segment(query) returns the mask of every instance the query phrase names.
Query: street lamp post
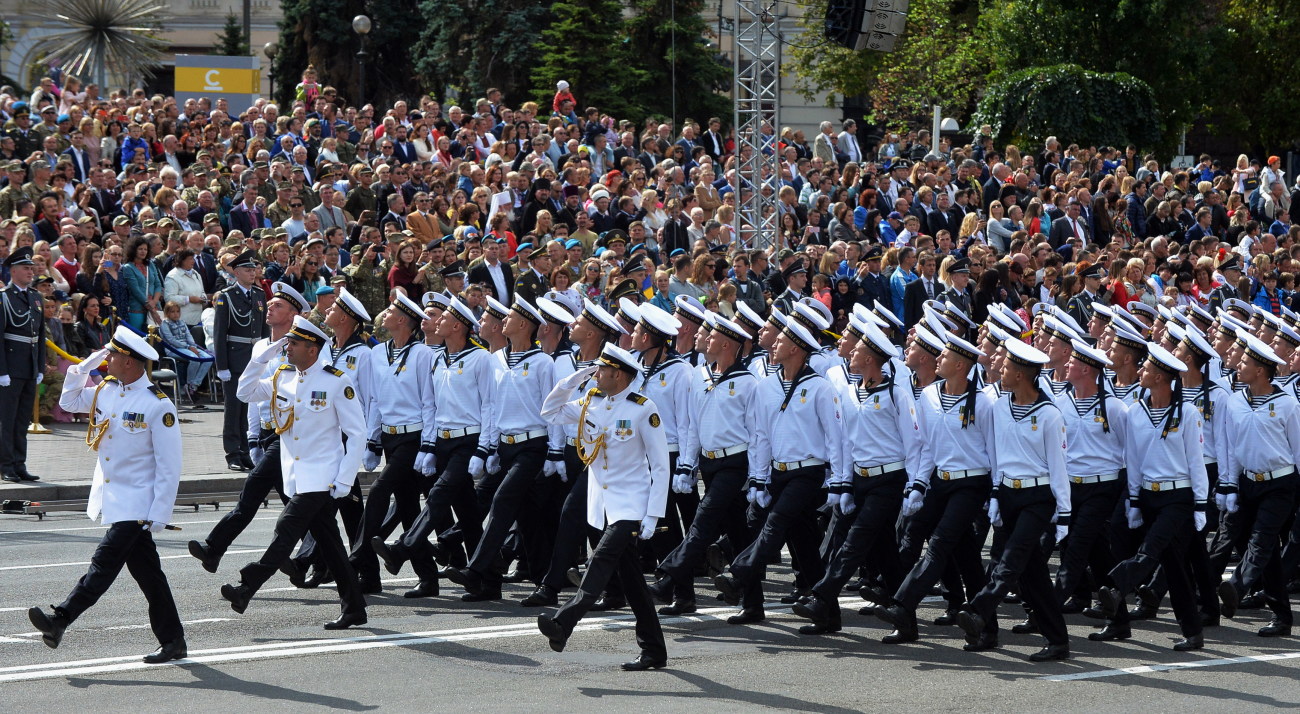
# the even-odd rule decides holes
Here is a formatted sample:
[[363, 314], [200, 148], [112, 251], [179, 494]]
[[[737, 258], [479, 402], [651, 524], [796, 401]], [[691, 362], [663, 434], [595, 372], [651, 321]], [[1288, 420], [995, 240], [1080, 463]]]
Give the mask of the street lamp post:
[[272, 41], [265, 44], [263, 48], [263, 54], [268, 60], [268, 68], [269, 90], [268, 96], [274, 100], [274, 64], [276, 56], [278, 53], [278, 46], [276, 42]]
[[352, 22], [352, 28], [359, 35], [360, 43], [360, 48], [356, 54], [359, 75], [357, 103], [358, 107], [364, 106], [366, 93], [366, 65], [367, 53], [365, 49], [365, 40], [372, 27], [371, 19], [364, 14], [355, 16]]

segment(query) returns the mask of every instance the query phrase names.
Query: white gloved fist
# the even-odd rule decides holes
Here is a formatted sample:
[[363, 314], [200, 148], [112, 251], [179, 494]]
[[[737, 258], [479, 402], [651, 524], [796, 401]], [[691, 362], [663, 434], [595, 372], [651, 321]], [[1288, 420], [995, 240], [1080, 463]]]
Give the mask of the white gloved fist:
[[364, 470], [369, 471], [374, 471], [379, 465], [381, 455], [367, 449], [363, 455], [362, 464]]
[[555, 476], [557, 473], [557, 462], [549, 460], [544, 462], [543, 471], [544, 476], [549, 477]]
[[641, 540], [649, 540], [654, 536], [658, 518], [653, 516], [646, 516], [641, 522], [638, 537]]
[[143, 529], [149, 531], [154, 534], [162, 533], [166, 528], [167, 524], [154, 521], [152, 522], [147, 522], [143, 525]]
[[330, 495], [335, 499], [341, 499], [350, 495], [351, 491], [351, 484], [346, 485], [337, 483], [332, 483], [329, 488]]
[[1068, 535], [1069, 527], [1062, 525], [1058, 525], [1055, 527], [1056, 537], [1056, 543], [1060, 543]]
[[1130, 529], [1136, 529], [1141, 527], [1144, 523], [1140, 509], [1136, 507], [1129, 507], [1127, 511], [1127, 521]]
[[765, 510], [771, 507], [772, 501], [772, 497], [769, 491], [766, 489], [758, 490], [755, 496], [755, 502], [760, 508]]
[[857, 508], [851, 493], [845, 492], [838, 495], [837, 511], [842, 515], [847, 516], [853, 513]]
[[225, 382], [230, 381], [232, 376], [230, 370], [226, 369], [218, 370], [217, 375], [218, 380]]
[[1204, 531], [1207, 525], [1207, 514], [1203, 511], [1197, 511], [1193, 514], [1195, 530], [1199, 533]]
[[437, 469], [436, 453], [431, 452], [423, 453], [424, 459], [422, 463], [422, 468], [417, 467], [420, 472], [423, 476], [430, 477], [435, 476]]
[[275, 357], [284, 346], [288, 339], [287, 336], [279, 339], [267, 345], [253, 354], [250, 359], [251, 362], [262, 363], [268, 362]]
[[694, 490], [694, 479], [692, 475], [683, 473], [679, 473], [672, 476], [671, 486], [673, 493], [684, 494], [689, 493]]
[[11, 386], [11, 377], [8, 375], [0, 375], [0, 387], [7, 387]]
[[1233, 493], [1225, 494], [1224, 498], [1224, 502], [1220, 507], [1221, 510], [1225, 510], [1229, 513], [1236, 513], [1238, 510], [1238, 493]]
[[479, 456], [475, 456], [470, 459], [468, 466], [468, 473], [473, 477], [480, 478], [486, 474], [486, 463], [483, 457]]
[[919, 511], [922, 506], [924, 495], [918, 490], [914, 489], [908, 493], [902, 506], [902, 512], [905, 517], [910, 517]]
[[255, 464], [259, 463], [263, 459], [264, 451], [259, 447], [250, 447], [250, 457]]
[[839, 494], [832, 492], [828, 492], [826, 500], [826, 508], [833, 508], [838, 505], [839, 501]]
[[490, 473], [495, 474], [499, 472], [501, 468], [501, 460], [499, 456], [495, 451], [487, 457], [485, 464], [487, 472]]
[[1002, 526], [1002, 520], [1000, 516], [1000, 505], [998, 499], [994, 498], [991, 498], [988, 505], [987, 513], [991, 524], [996, 527]]
[[36, 384], [39, 385], [43, 383], [44, 376], [43, 372], [38, 372], [36, 376]]
[[567, 472], [567, 466], [564, 460], [555, 461], [555, 472], [559, 477], [562, 483], [568, 483], [569, 478]]
[[755, 503], [758, 490], [756, 487], [750, 487], [747, 491], [746, 498], [747, 502], [752, 504]]
[[413, 466], [415, 470], [423, 475], [426, 474], [427, 465], [427, 461], [430, 454], [423, 452], [419, 452], [416, 456]]
[[1226, 494], [1219, 493], [1214, 496], [1215, 500], [1216, 506], [1220, 511], [1226, 511]]

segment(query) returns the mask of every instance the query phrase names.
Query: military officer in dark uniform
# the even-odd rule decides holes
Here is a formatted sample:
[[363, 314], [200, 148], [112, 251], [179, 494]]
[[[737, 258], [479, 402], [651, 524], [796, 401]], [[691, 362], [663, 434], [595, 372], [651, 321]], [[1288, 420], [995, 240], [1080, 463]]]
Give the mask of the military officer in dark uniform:
[[1087, 325], [1093, 314], [1093, 303], [1099, 300], [1102, 280], [1106, 277], [1106, 271], [1098, 264], [1092, 264], [1079, 272], [1079, 277], [1083, 279], [1084, 289], [1068, 301], [1067, 312], [1079, 325]]
[[215, 312], [214, 340], [217, 376], [223, 383], [225, 410], [223, 426], [223, 445], [229, 470], [237, 471], [252, 470], [253, 464], [246, 444], [247, 405], [236, 397], [235, 386], [249, 361], [254, 344], [268, 333], [265, 318], [266, 301], [265, 294], [255, 283], [257, 268], [257, 253], [249, 249], [230, 262], [230, 272], [236, 277], [236, 283], [218, 293], [214, 304]]
[[535, 303], [537, 297], [544, 296], [549, 288], [548, 276], [550, 268], [550, 259], [544, 245], [532, 251], [529, 255], [529, 268], [521, 270], [515, 282], [514, 292], [516, 296], [522, 297], [530, 304]]
[[938, 301], [957, 307], [965, 317], [972, 314], [972, 292], [969, 286], [970, 278], [970, 260], [966, 258], [959, 258], [952, 263], [947, 270], [951, 286], [939, 296]]
[[884, 251], [880, 245], [873, 245], [867, 251], [863, 257], [868, 269], [866, 273], [859, 274], [858, 280], [861, 293], [859, 301], [869, 308], [878, 303], [883, 305], [889, 302], [889, 291], [888, 280], [881, 271], [881, 263]]
[[45, 361], [45, 326], [40, 295], [33, 286], [35, 268], [31, 247], [23, 247], [13, 252], [4, 262], [12, 280], [0, 293], [0, 362], [0, 473], [5, 481], [18, 482], [40, 480], [26, 470], [27, 430], [31, 418], [37, 387], [42, 380]]
[[1210, 295], [1209, 310], [1211, 314], [1217, 315], [1219, 309], [1227, 299], [1240, 298], [1240, 294], [1237, 286], [1242, 276], [1241, 264], [1239, 259], [1234, 253], [1222, 261], [1218, 268], [1224, 279], [1224, 283], [1213, 289]]

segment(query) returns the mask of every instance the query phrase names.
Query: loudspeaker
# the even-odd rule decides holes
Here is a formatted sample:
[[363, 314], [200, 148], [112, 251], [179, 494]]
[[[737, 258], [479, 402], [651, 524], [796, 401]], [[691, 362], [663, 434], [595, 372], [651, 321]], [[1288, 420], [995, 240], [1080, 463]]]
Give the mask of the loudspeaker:
[[824, 36], [829, 40], [841, 46], [851, 49], [860, 50], [861, 33], [869, 0], [829, 0], [824, 27]]
[[829, 0], [824, 29], [825, 37], [835, 43], [847, 48], [860, 51], [865, 49], [886, 52], [893, 50], [898, 36], [904, 32], [910, 0]]

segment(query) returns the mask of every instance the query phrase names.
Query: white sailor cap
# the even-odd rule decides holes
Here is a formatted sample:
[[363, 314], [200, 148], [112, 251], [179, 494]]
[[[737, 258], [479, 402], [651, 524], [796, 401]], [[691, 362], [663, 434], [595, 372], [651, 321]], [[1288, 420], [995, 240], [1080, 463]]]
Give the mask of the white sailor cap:
[[1173, 310], [1162, 304], [1157, 306], [1157, 319], [1167, 321], [1172, 318]]
[[899, 357], [901, 353], [899, 349], [880, 328], [871, 323], [862, 321], [864, 337], [863, 342], [866, 346], [886, 360], [895, 359]]
[[874, 312], [861, 303], [855, 303], [852, 308], [850, 313], [851, 317], [857, 317], [860, 321], [874, 324], [883, 330], [892, 328], [891, 324], [886, 322]]
[[681, 326], [680, 320], [652, 303], [646, 303], [639, 306], [640, 314], [639, 324], [652, 334], [667, 338], [676, 337]]
[[988, 319], [985, 324], [991, 328], [996, 326], [1007, 333], [1014, 333], [1018, 335], [1022, 332], [1015, 323], [1006, 314], [999, 310], [990, 309], [988, 313]]
[[585, 318], [594, 326], [611, 335], [616, 334], [627, 334], [627, 332], [609, 312], [589, 299], [584, 298], [584, 309], [581, 316]]
[[1115, 318], [1115, 309], [1105, 303], [1098, 301], [1093, 301], [1092, 305], [1094, 316], [1100, 317], [1103, 321], [1110, 322]]
[[536, 326], [541, 324], [543, 320], [541, 313], [535, 307], [522, 297], [516, 294], [512, 306], [512, 311], [525, 318]]
[[450, 303], [450, 309], [455, 317], [469, 328], [470, 332], [477, 332], [479, 328], [479, 323], [472, 310], [458, 298], [452, 297]]
[[640, 374], [643, 367], [642, 363], [630, 352], [612, 343], [606, 343], [603, 348], [599, 359], [600, 363], [635, 375]]
[[1086, 335], [1087, 331], [1066, 311], [1053, 304], [1050, 308], [1050, 315], [1065, 323], [1068, 326], [1077, 334], [1082, 335]]
[[1159, 316], [1157, 309], [1139, 300], [1131, 300], [1127, 305], [1127, 310], [1135, 316], [1140, 315], [1144, 315], [1153, 320]]
[[872, 312], [884, 320], [892, 324], [893, 328], [901, 331], [903, 327], [903, 323], [901, 319], [896, 316], [891, 310], [878, 301], [872, 307]]
[[1223, 301], [1221, 309], [1231, 312], [1239, 319], [1249, 319], [1253, 313], [1252, 305], [1238, 298], [1230, 298]]
[[1167, 373], [1174, 375], [1180, 374], [1188, 369], [1187, 365], [1183, 362], [1175, 357], [1166, 348], [1154, 343], [1148, 343], [1147, 347], [1148, 355], [1148, 360]]
[[793, 303], [793, 310], [789, 317], [805, 327], [814, 336], [830, 327], [830, 322], [820, 312], [810, 305], [804, 302]]
[[1290, 325], [1285, 323], [1278, 328], [1278, 332], [1281, 337], [1295, 347], [1300, 347], [1300, 332], [1295, 329]]
[[931, 308], [924, 308], [924, 313], [923, 320], [928, 327], [938, 335], [959, 329], [957, 324], [939, 312]]
[[865, 326], [871, 323], [856, 314], [850, 314], [848, 321], [843, 334], [845, 336], [851, 336], [856, 339], [861, 340], [865, 338]]
[[1261, 309], [1259, 314], [1263, 319], [1266, 325], [1276, 331], [1283, 323], [1280, 317], [1273, 315], [1272, 312], [1266, 309]]
[[[997, 346], [1003, 346], [1009, 340], [1013, 338], [1007, 330], [1002, 327], [995, 321], [986, 323], [988, 338], [992, 340]], [[990, 310], [990, 317], [994, 313]]]
[[[1218, 355], [1213, 349], [1204, 336], [1194, 329], [1180, 329], [1181, 336], [1176, 336], [1178, 342], [1188, 347], [1188, 349], [1196, 353], [1203, 360], [1210, 360], [1218, 357]], [[1171, 325], [1171, 334], [1173, 334], [1173, 330]]]
[[282, 281], [277, 281], [272, 284], [272, 299], [278, 298], [287, 302], [299, 313], [307, 311], [311, 309], [311, 305], [302, 294], [287, 283]]
[[1048, 356], [1040, 350], [1020, 340], [1010, 340], [1004, 344], [1010, 361], [1023, 366], [1038, 368], [1042, 368], [1049, 360]]
[[1225, 308], [1220, 308], [1218, 316], [1219, 331], [1231, 337], [1235, 338], [1238, 330], [1245, 329], [1248, 327]]
[[1134, 330], [1125, 323], [1115, 323], [1115, 337], [1114, 344], [1123, 345], [1132, 349], [1142, 352], [1146, 350], [1150, 344], [1145, 340], [1141, 334]]
[[751, 335], [747, 332], [738, 324], [722, 316], [711, 313], [706, 313], [711, 328], [715, 331], [722, 334], [727, 337], [741, 343], [752, 339]]
[[287, 338], [309, 342], [322, 346], [326, 344], [329, 340], [325, 333], [305, 318], [299, 315], [294, 317], [292, 326], [286, 335]]
[[1039, 302], [1034, 304], [1031, 310], [1031, 317], [1035, 318], [1046, 311], [1049, 315], [1052, 307], [1055, 306], [1045, 302]]
[[505, 305], [491, 296], [486, 296], [486, 302], [485, 315], [494, 317], [499, 320], [504, 320], [507, 316], [510, 309]]
[[111, 350], [134, 358], [143, 361], [158, 361], [159, 355], [155, 348], [150, 345], [146, 339], [133, 331], [125, 325], [119, 325], [115, 331], [107, 347]]
[[915, 329], [915, 334], [914, 339], [920, 347], [935, 357], [938, 357], [942, 352], [945, 346], [944, 340], [924, 325], [918, 324]]
[[546, 297], [538, 297], [536, 301], [538, 309], [545, 320], [553, 324], [563, 326], [568, 326], [574, 322], [575, 318], [570, 311], [555, 301]]
[[943, 314], [956, 322], [959, 326], [964, 325], [969, 328], [975, 328], [979, 326], [963, 311], [954, 302], [945, 302], [943, 310]]
[[741, 301], [737, 301], [736, 306], [737, 310], [735, 318], [736, 322], [749, 330], [752, 334], [756, 334], [762, 327], [764, 323], [764, 319], [745, 303]]
[[361, 323], [369, 322], [371, 318], [368, 312], [362, 303], [344, 287], [339, 290], [336, 302], [342, 312], [347, 315], [355, 321]]
[[1283, 321], [1295, 328], [1300, 320], [1300, 316], [1283, 304], [1280, 304], [1281, 314]]
[[[1174, 311], [1171, 323], [1174, 323], [1186, 330], [1191, 330], [1204, 335], [1202, 330], [1193, 322], [1191, 317], [1181, 312]], [[1170, 326], [1175, 326], [1172, 324]]]
[[820, 315], [827, 326], [819, 329], [828, 329], [834, 320], [833, 316], [829, 308], [821, 301], [811, 297], [803, 297], [799, 303], [810, 307]]
[[817, 351], [820, 347], [820, 342], [808, 331], [806, 327], [793, 319], [787, 319], [781, 334], [783, 334], [791, 339], [800, 347], [809, 353]]
[[[1068, 324], [1060, 320], [1054, 315], [1049, 314], [1044, 323], [1044, 331], [1054, 337], [1062, 340], [1067, 343], [1075, 339], [1081, 339], [1085, 334], [1076, 330]], [[1116, 325], [1113, 321], [1111, 324]]]
[[396, 296], [392, 303], [394, 307], [417, 323], [417, 325], [423, 321], [426, 317], [420, 306], [404, 294], [399, 292]]
[[1071, 341], [1072, 355], [1073, 357], [1098, 369], [1102, 369], [1112, 365], [1112, 362], [1104, 352], [1087, 344], [1083, 340], [1078, 339]]
[[946, 348], [959, 356], [975, 361], [982, 357], [986, 356], [984, 352], [974, 345], [962, 338], [952, 334], [948, 334], [944, 336], [946, 343]]
[[703, 324], [705, 320], [705, 311], [699, 303], [697, 298], [683, 294], [678, 296], [674, 301], [674, 315], [681, 319], [686, 319], [698, 325]]
[[1280, 358], [1272, 348], [1261, 340], [1252, 335], [1248, 335], [1245, 353], [1257, 361], [1265, 365], [1280, 366], [1285, 364], [1285, 361]]
[[770, 311], [768, 321], [778, 328], [784, 328], [789, 321], [786, 315], [776, 308], [774, 306]]
[[622, 297], [618, 303], [617, 318], [622, 319], [633, 325], [639, 323], [641, 319], [641, 311], [640, 306], [628, 297]]
[[1151, 328], [1140, 320], [1132, 313], [1120, 307], [1112, 306], [1111, 308], [1112, 312], [1116, 318], [1128, 323], [1132, 329], [1140, 334], [1148, 334]]
[[1206, 310], [1199, 305], [1195, 304], [1191, 304], [1188, 311], [1189, 317], [1203, 321], [1207, 327], [1213, 321], [1213, 316]]
[[1002, 303], [992, 303], [991, 307], [1001, 314], [1013, 321], [1017, 329], [1014, 331], [1020, 335], [1027, 331], [1028, 327], [1022, 318], [1014, 310]]
[[426, 292], [422, 298], [422, 304], [424, 308], [434, 307], [443, 312], [450, 307], [450, 297], [445, 293], [440, 291], [438, 292]]

